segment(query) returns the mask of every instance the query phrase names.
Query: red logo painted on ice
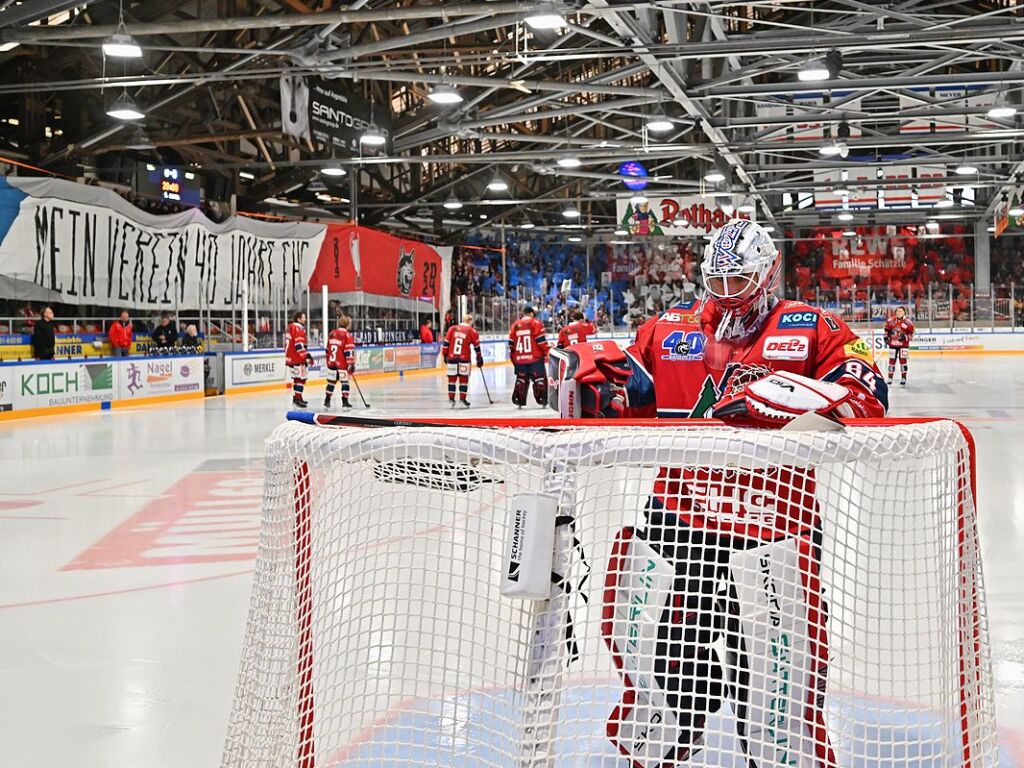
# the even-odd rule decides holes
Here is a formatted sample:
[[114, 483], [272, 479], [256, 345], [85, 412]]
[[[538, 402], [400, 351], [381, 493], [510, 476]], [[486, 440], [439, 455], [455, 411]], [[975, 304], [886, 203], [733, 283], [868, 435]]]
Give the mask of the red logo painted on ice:
[[148, 566], [157, 566], [254, 560], [258, 541], [263, 485], [262, 471], [224, 467], [228, 460], [207, 462], [202, 468], [180, 478], [160, 497], [148, 502], [137, 512], [79, 554], [76, 558], [63, 567], [63, 571]]

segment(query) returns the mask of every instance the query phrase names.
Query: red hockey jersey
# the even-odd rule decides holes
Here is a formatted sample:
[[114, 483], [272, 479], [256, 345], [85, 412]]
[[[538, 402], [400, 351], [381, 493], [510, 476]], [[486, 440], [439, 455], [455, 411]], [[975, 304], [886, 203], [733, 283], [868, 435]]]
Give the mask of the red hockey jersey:
[[915, 331], [914, 325], [908, 318], [898, 319], [895, 316], [888, 319], [885, 325], [884, 334], [887, 345], [891, 348], [908, 348]]
[[592, 323], [584, 321], [574, 321], [563, 327], [559, 333], [557, 345], [559, 348], [563, 348], [587, 341], [588, 336], [596, 333], [596, 328]]
[[290, 366], [306, 365], [308, 355], [306, 330], [302, 324], [293, 321], [288, 327], [285, 334], [285, 348], [286, 364]]
[[353, 335], [346, 328], [337, 328], [330, 333], [327, 344], [326, 364], [329, 369], [336, 370], [346, 369], [355, 362], [354, 352], [355, 344]]
[[529, 364], [546, 359], [549, 347], [545, 334], [544, 325], [536, 318], [524, 317], [514, 322], [509, 332], [510, 357], [513, 364]]
[[[842, 321], [800, 302], [782, 301], [770, 312], [759, 332], [739, 342], [715, 341], [714, 334], [720, 315], [710, 303], [699, 317], [693, 304], [674, 308], [642, 325], [626, 354], [633, 372], [627, 386], [628, 407], [625, 416], [657, 416], [673, 418], [706, 418], [721, 397], [774, 371], [787, 371], [812, 378], [840, 383], [856, 393], [849, 403], [859, 417], [882, 417], [887, 407], [887, 387], [875, 364], [870, 346], [853, 333]], [[689, 525], [767, 539], [804, 530], [815, 523], [814, 473], [781, 466], [771, 471], [672, 467], [661, 469], [653, 491], [665, 509], [681, 515]]]
[[471, 347], [475, 348], [478, 356], [481, 355], [479, 334], [475, 328], [466, 324], [457, 324], [449, 328], [442, 345], [442, 358], [448, 362], [471, 362]]

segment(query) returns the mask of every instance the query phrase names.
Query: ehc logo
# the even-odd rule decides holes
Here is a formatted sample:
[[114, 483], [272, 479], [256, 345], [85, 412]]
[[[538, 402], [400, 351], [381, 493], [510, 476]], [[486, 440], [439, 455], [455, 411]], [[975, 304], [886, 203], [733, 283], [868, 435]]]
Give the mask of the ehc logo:
[[809, 343], [806, 338], [799, 336], [770, 336], [765, 339], [763, 349], [763, 357], [767, 360], [806, 360], [809, 355]]

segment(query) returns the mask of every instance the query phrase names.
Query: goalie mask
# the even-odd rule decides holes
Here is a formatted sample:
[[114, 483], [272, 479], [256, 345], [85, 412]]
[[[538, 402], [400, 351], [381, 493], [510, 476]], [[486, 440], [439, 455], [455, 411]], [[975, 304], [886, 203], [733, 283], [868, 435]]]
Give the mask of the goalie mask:
[[781, 270], [781, 257], [768, 233], [759, 225], [748, 220], [732, 219], [720, 228], [706, 247], [701, 268], [705, 290], [704, 301], [713, 303], [721, 312], [721, 318], [715, 334], [716, 338], [740, 339], [757, 330], [777, 300], [773, 293], [777, 286]]

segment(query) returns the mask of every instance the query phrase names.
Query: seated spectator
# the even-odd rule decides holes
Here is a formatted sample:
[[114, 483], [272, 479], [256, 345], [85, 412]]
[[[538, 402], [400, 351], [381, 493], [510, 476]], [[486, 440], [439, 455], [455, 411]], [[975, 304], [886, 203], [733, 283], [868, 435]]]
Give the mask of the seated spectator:
[[195, 324], [189, 324], [186, 328], [180, 339], [180, 349], [182, 353], [189, 354], [200, 354], [203, 350], [202, 343], [198, 336], [197, 328]]

